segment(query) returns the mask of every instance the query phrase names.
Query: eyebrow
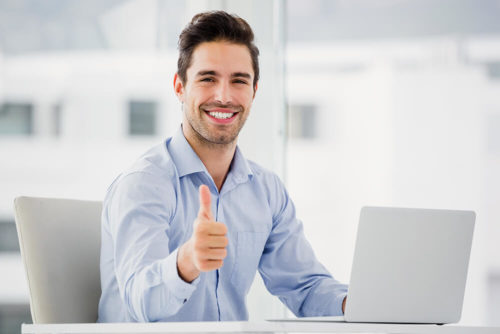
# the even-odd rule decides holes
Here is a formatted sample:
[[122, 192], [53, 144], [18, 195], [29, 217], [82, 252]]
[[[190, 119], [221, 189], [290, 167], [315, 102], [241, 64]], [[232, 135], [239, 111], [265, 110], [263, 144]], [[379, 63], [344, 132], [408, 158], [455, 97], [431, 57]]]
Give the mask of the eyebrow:
[[251, 79], [251, 75], [249, 73], [243, 72], [237, 72], [230, 75], [233, 77], [241, 77], [249, 79]]
[[195, 75], [198, 76], [202, 76], [209, 75], [216, 76], [216, 72], [215, 71], [207, 70], [205, 71], [200, 71]]
[[[199, 71], [196, 75], [197, 77], [202, 76], [209, 75], [213, 76], [217, 76], [218, 75], [216, 71], [210, 70], [201, 70], [203, 71]], [[249, 73], [243, 72], [236, 72], [231, 74], [231, 77], [239, 77], [244, 78], [251, 79], [251, 75]]]

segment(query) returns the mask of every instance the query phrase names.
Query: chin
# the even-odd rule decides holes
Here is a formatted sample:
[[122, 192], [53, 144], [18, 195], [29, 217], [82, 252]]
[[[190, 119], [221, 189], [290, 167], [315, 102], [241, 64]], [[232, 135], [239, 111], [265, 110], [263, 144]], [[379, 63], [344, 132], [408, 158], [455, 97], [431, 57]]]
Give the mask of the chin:
[[225, 145], [226, 145], [230, 144], [236, 141], [237, 137], [237, 134], [236, 136], [220, 135], [221, 136], [214, 135], [216, 136], [210, 136], [209, 138], [205, 138], [210, 142], [214, 144]]
[[223, 145], [227, 145], [232, 143], [237, 139], [235, 138], [231, 139], [226, 137], [218, 137], [220, 138], [215, 138], [212, 142], [215, 144]]

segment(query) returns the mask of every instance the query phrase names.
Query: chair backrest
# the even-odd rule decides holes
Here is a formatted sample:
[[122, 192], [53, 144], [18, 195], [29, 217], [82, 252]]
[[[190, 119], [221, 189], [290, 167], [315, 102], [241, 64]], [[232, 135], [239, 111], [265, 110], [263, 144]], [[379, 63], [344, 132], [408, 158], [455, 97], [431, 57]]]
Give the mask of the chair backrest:
[[21, 252], [26, 272], [30, 295], [30, 305], [33, 322], [37, 324], [50, 323], [88, 323], [97, 321], [98, 304], [101, 292], [100, 281], [100, 220], [102, 208], [102, 202], [61, 199], [55, 199], [28, 197], [19, 197], [14, 200], [15, 217]]

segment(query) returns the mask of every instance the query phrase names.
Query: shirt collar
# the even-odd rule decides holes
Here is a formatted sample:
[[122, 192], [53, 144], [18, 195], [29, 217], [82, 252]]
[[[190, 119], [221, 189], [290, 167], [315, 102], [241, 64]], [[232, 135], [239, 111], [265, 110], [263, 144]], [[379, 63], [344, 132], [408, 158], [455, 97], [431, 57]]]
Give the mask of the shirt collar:
[[[168, 149], [180, 177], [190, 174], [204, 172], [208, 175], [209, 174], [205, 166], [186, 139], [183, 133], [181, 125], [168, 144]], [[237, 183], [243, 183], [253, 176], [253, 172], [248, 162], [241, 152], [241, 151], [237, 145], [226, 182], [230, 179]]]
[[192, 148], [186, 139], [184, 135], [181, 126], [178, 130], [174, 135], [168, 145], [168, 149], [180, 177], [191, 174], [201, 172], [205, 172], [209, 174], [204, 165]]
[[253, 172], [247, 160], [243, 155], [237, 145], [235, 152], [231, 165], [228, 177], [228, 179], [230, 175], [236, 183], [241, 183], [246, 182], [249, 178], [253, 177]]

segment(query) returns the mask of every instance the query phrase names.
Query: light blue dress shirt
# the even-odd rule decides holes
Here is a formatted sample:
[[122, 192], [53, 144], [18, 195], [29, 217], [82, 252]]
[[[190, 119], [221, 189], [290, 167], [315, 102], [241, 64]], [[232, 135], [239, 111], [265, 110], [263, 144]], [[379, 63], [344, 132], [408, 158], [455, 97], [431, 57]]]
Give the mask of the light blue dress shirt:
[[[341, 305], [347, 291], [347, 286], [336, 281], [317, 260], [310, 245], [304, 236], [302, 223], [295, 217], [295, 208], [278, 176], [245, 159], [237, 147], [226, 181], [219, 192], [202, 162], [179, 130], [172, 138], [148, 151], [127, 171], [121, 174], [110, 187], [104, 202], [102, 217], [101, 278], [102, 294], [99, 305], [99, 322], [206, 321], [248, 320], [245, 299], [258, 269], [268, 290], [286, 304], [298, 316], [342, 315]], [[179, 277], [176, 264], [177, 249], [190, 238], [199, 207], [198, 189], [201, 184], [208, 184], [212, 197], [212, 211], [216, 221], [226, 223], [229, 242], [223, 266], [218, 270], [203, 273], [191, 283], [187, 283]]]

